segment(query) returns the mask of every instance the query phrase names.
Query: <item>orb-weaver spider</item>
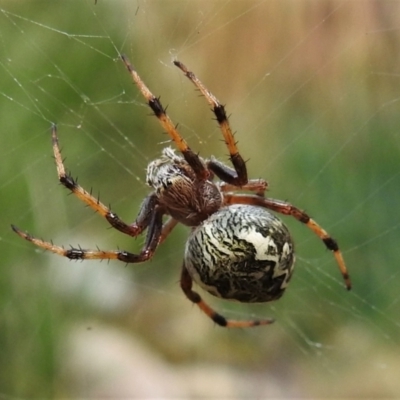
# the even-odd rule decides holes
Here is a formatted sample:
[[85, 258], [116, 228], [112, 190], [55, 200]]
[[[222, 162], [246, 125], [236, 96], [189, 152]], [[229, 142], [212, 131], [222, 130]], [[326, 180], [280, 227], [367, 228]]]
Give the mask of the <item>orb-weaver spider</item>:
[[[74, 248], [67, 249], [34, 237], [12, 225], [13, 230], [20, 236], [42, 248], [70, 259], [114, 259], [129, 263], [137, 263], [149, 260], [177, 223], [181, 223], [192, 228], [186, 246], [180, 282], [184, 294], [218, 325], [229, 327], [247, 327], [270, 324], [272, 319], [238, 321], [227, 319], [212, 309], [192, 288], [193, 281], [217, 297], [245, 302], [265, 302], [275, 300], [281, 297], [292, 275], [295, 260], [293, 241], [285, 225], [266, 209], [294, 217], [312, 230], [333, 253], [348, 290], [352, 287], [343, 258], [336, 241], [321, 227], [303, 211], [284, 201], [263, 197], [268, 185], [264, 179], [248, 179], [246, 165], [238, 150], [224, 107], [217, 99], [185, 65], [177, 60], [173, 62], [198, 89], [210, 105], [220, 127], [233, 167], [229, 167], [212, 157], [204, 159], [192, 150], [181, 136], [167, 114], [159, 99], [152, 94], [125, 56], [120, 57], [149, 106], [182, 155], [177, 155], [171, 147], [165, 148], [159, 158], [148, 164], [146, 181], [154, 189], [143, 201], [136, 219], [132, 224], [125, 223], [115, 213], [77, 183], [65, 170], [58, 142], [56, 127], [52, 127], [52, 141], [59, 181], [80, 199], [107, 220], [112, 227], [125, 234], [135, 237], [147, 230], [146, 242], [138, 255], [122, 250], [109, 251]], [[239, 195], [238, 191], [253, 192]], [[163, 224], [164, 215], [170, 216]]]

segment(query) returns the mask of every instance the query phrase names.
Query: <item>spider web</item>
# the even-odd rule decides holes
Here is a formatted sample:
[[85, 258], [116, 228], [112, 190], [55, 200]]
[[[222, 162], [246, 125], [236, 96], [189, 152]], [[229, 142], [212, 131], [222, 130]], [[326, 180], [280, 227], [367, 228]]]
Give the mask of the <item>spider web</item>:
[[[103, 396], [139, 398], [400, 397], [399, 371], [400, 304], [397, 240], [400, 228], [398, 198], [400, 184], [399, 87], [400, 4], [392, 1], [173, 1], [98, 1], [97, 6], [91, 1], [59, 2], [3, 2], [0, 9], [1, 187], [1, 325], [0, 392], [2, 398]], [[250, 175], [268, 179], [271, 197], [287, 200], [311, 214], [340, 244], [355, 288], [347, 293], [333, 257], [314, 234], [295, 220], [284, 218], [295, 239], [297, 258], [296, 271], [286, 294], [276, 303], [247, 306], [206, 298], [220, 313], [233, 318], [277, 318], [273, 326], [246, 330], [225, 330], [216, 327], [184, 298], [177, 284], [187, 229], [178, 226], [149, 263], [126, 267], [116, 262], [72, 262], [39, 251], [10, 232], [10, 223], [55, 243], [90, 248], [139, 250], [144, 238], [133, 240], [108, 228], [107, 223], [58, 186], [50, 142], [50, 124], [56, 121], [66, 166], [86, 189], [92, 189], [126, 221], [132, 221], [144, 196], [149, 192], [144, 180], [146, 164], [169, 142], [139, 94], [117, 55], [126, 54], [150, 88], [168, 107], [168, 112], [194, 150], [226, 160], [227, 151], [207, 105], [170, 61], [179, 57], [226, 106]]]

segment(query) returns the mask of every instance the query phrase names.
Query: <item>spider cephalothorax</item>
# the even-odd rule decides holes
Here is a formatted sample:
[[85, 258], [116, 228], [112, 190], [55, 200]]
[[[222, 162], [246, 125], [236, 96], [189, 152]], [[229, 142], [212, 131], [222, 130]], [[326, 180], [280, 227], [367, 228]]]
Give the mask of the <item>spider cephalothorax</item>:
[[[89, 192], [82, 188], [65, 170], [58, 143], [56, 127], [52, 127], [52, 140], [59, 181], [80, 199], [106, 219], [112, 227], [134, 238], [147, 229], [145, 244], [139, 254], [121, 250], [108, 251], [77, 248], [66, 249], [34, 237], [12, 225], [13, 230], [20, 236], [42, 248], [71, 259], [115, 259], [129, 263], [145, 262], [152, 257], [158, 245], [163, 242], [178, 222], [191, 227], [191, 232], [186, 244], [180, 282], [181, 287], [186, 296], [217, 324], [229, 327], [246, 327], [270, 324], [272, 319], [240, 321], [227, 319], [212, 309], [192, 287], [194, 281], [204, 289], [217, 297], [245, 302], [265, 302], [275, 300], [282, 296], [292, 275], [295, 257], [293, 241], [286, 226], [268, 210], [291, 216], [309, 227], [333, 253], [345, 282], [347, 289], [351, 288], [349, 276], [337, 243], [328, 233], [304, 212], [289, 203], [264, 196], [267, 186], [266, 181], [259, 179], [249, 180], [245, 163], [238, 150], [223, 106], [198, 78], [179, 61], [173, 62], [200, 91], [210, 105], [220, 127], [233, 168], [227, 166], [215, 158], [203, 159], [190, 148], [168, 116], [159, 99], [152, 94], [127, 59], [122, 55], [122, 60], [149, 106], [182, 155], [178, 155], [170, 148], [165, 148], [160, 157], [148, 164], [146, 182], [155, 190], [144, 199], [134, 224], [127, 224]], [[170, 216], [163, 224], [164, 215]]]
[[[153, 187], [158, 198], [159, 206], [164, 208], [166, 213], [179, 222], [189, 226], [195, 226], [208, 217], [220, 208], [222, 204], [222, 195], [220, 190], [216, 184], [211, 180], [212, 176], [211, 173], [208, 179], [199, 180], [193, 170], [185, 159], [181, 156], [177, 156], [172, 148], [168, 147], [163, 149], [161, 157], [151, 162], [147, 168], [147, 175], [146, 180], [149, 186]], [[200, 161], [205, 165], [204, 159]]]

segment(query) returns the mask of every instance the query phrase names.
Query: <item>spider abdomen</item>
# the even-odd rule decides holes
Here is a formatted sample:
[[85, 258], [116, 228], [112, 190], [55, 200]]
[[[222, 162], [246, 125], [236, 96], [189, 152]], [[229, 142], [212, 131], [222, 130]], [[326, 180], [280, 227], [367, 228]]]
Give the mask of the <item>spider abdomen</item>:
[[279, 219], [265, 209], [249, 205], [232, 205], [218, 210], [200, 225], [193, 230], [187, 242], [185, 252], [185, 265], [193, 280], [205, 290], [217, 297], [245, 302], [265, 302], [278, 299], [283, 293], [292, 275], [295, 258], [293, 241], [287, 228]]

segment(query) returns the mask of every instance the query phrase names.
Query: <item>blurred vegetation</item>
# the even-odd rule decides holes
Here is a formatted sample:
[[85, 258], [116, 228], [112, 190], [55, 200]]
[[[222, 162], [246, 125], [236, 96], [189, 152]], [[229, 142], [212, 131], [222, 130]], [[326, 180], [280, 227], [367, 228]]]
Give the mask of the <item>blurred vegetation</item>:
[[[173, 366], [204, 364], [226, 366], [253, 374], [272, 374], [283, 386], [294, 387], [302, 397], [317, 397], [327, 393], [336, 397], [366, 396], [385, 397], [400, 395], [398, 380], [389, 378], [399, 369], [399, 284], [397, 239], [399, 235], [400, 85], [400, 3], [383, 0], [356, 2], [323, 1], [227, 2], [211, 1], [95, 2], [86, 0], [65, 2], [2, 2], [0, 17], [1, 181], [0, 268], [0, 395], [42, 398], [80, 396], [68, 344], [74, 327], [96, 331], [96, 326], [108, 325], [139, 339]], [[178, 227], [149, 263], [126, 267], [117, 263], [72, 263], [42, 252], [15, 236], [8, 227], [10, 223], [55, 243], [93, 248], [138, 250], [144, 239], [132, 240], [117, 233], [58, 185], [50, 144], [50, 124], [56, 122], [66, 164], [84, 187], [91, 188], [125, 220], [133, 221], [142, 198], [148, 193], [144, 178], [146, 164], [157, 155], [167, 139], [142, 100], [117, 56], [119, 52], [127, 54], [149, 87], [159, 96], [193, 149], [225, 159], [227, 154], [208, 107], [170, 62], [175, 56], [185, 62], [226, 106], [251, 176], [269, 180], [271, 197], [287, 200], [306, 210], [340, 242], [355, 288], [346, 293], [334, 260], [315, 236], [295, 221], [285, 219], [297, 241], [298, 267], [288, 292], [275, 304], [245, 306], [207, 299], [220, 311], [235, 318], [274, 316], [277, 320], [274, 326], [244, 331], [213, 329], [211, 323], [184, 299], [177, 283], [187, 229]]]

